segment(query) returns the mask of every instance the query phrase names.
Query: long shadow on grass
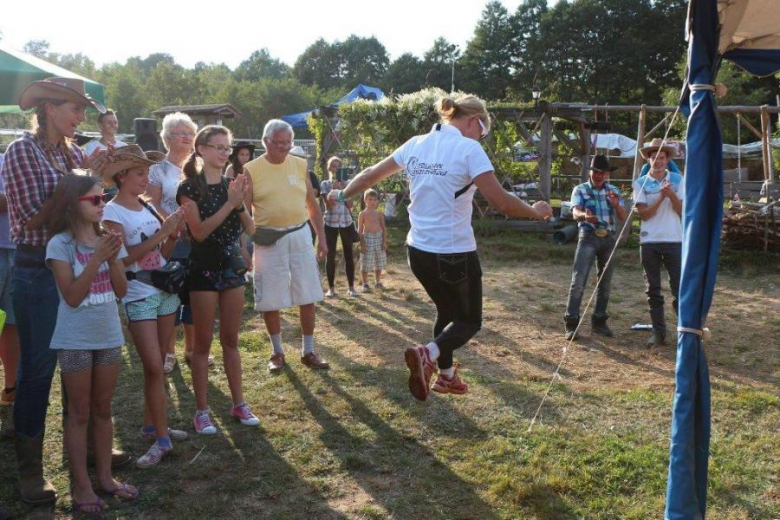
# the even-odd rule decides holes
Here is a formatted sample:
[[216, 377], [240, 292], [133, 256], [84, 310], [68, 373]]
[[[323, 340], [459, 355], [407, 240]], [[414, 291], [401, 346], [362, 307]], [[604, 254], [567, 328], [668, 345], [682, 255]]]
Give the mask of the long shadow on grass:
[[[343, 335], [382, 358], [386, 363], [395, 366], [402, 362], [402, 350], [396, 347], [410, 345], [410, 338], [394, 330], [397, 324], [382, 317], [380, 313], [372, 312], [373, 308], [362, 301], [353, 301], [350, 305], [361, 312], [349, 316], [346, 311], [336, 307], [322, 310], [331, 325], [340, 331]], [[488, 359], [473, 351], [468, 351], [468, 355], [478, 358], [478, 366], [486, 368], [486, 371], [497, 376], [489, 378], [478, 376], [484, 381], [487, 388], [522, 416], [530, 419], [538, 405], [539, 396], [518, 385], [505, 383], [517, 379], [517, 374], [503, 366]], [[387, 328], [380, 327], [361, 318], [361, 315], [369, 315], [388, 324]], [[419, 338], [423, 338], [425, 333], [415, 329], [409, 330]], [[371, 341], [375, 337], [384, 337], [383, 341]], [[558, 416], [557, 411], [550, 411], [551, 415]], [[374, 303], [375, 308], [387, 308]], [[393, 344], [397, 345], [390, 349], [385, 347]], [[399, 384], [402, 379], [398, 376]], [[345, 363], [346, 368], [350, 363]], [[348, 371], [356, 370], [347, 368]]]
[[412, 437], [402, 435], [368, 408], [365, 404], [348, 393], [327, 373], [320, 374], [332, 391], [349, 404], [352, 417], [369, 427], [376, 435], [376, 439], [362, 439], [351, 434], [338, 419], [332, 416], [293, 371], [288, 371], [287, 375], [293, 386], [297, 390], [311, 414], [324, 430], [320, 437], [322, 441], [334, 455], [342, 461], [342, 466], [362, 488], [389, 511], [391, 515], [403, 518], [417, 517], [438, 518], [497, 518], [496, 514], [476, 493], [473, 485], [463, 480], [443, 463], [436, 459], [435, 454]]

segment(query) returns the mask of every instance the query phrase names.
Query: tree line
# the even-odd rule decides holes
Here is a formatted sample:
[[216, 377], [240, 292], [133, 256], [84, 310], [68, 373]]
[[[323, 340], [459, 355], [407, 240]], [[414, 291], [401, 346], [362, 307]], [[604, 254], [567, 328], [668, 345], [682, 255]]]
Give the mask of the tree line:
[[[87, 55], [51, 53], [45, 40], [29, 41], [24, 50], [105, 85], [107, 105], [119, 112], [121, 131], [132, 132], [132, 118], [146, 117], [162, 106], [185, 104], [232, 103], [244, 116], [230, 125], [239, 137], [257, 136], [265, 120], [334, 102], [359, 83], [380, 87], [387, 93], [409, 93], [431, 86], [450, 91], [454, 67], [455, 89], [470, 92], [491, 101], [528, 102], [535, 84], [546, 100], [605, 104], [660, 104], [671, 101], [680, 87], [686, 44], [683, 39], [687, 0], [561, 0], [551, 7], [546, 0], [524, 0], [513, 13], [498, 1], [488, 1], [464, 50], [443, 38], [437, 38], [421, 58], [407, 52], [392, 60], [383, 44], [376, 39], [352, 35], [343, 40], [330, 42], [320, 39], [308, 46], [291, 67], [271, 55], [267, 49], [259, 49], [233, 69], [222, 63], [198, 63], [190, 69], [177, 64], [173, 57], [163, 52], [97, 67]], [[758, 79], [739, 77], [735, 70], [727, 67], [726, 80], [731, 88], [730, 99], [773, 104], [778, 78]], [[633, 121], [629, 115], [614, 117], [617, 130], [633, 131]]]

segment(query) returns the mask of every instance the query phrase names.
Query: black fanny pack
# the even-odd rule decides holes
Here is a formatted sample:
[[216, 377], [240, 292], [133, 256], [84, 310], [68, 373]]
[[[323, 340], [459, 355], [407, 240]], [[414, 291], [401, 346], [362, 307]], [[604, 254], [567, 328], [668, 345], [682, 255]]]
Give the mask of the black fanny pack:
[[161, 268], [152, 270], [143, 270], [136, 272], [127, 271], [125, 274], [128, 280], [137, 280], [141, 282], [155, 287], [170, 294], [178, 294], [182, 289], [186, 279], [186, 267], [175, 261], [171, 261]]
[[279, 230], [262, 227], [256, 227], [255, 233], [253, 234], [252, 239], [254, 243], [260, 246], [273, 246], [280, 239], [286, 235], [300, 229], [306, 225], [306, 221], [299, 226], [283, 230]]

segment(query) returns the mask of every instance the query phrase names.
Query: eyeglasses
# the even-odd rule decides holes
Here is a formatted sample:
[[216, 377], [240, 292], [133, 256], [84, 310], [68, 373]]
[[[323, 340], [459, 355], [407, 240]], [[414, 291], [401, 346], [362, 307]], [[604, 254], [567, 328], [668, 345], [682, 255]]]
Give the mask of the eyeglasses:
[[292, 148], [292, 142], [290, 141], [278, 141], [269, 138], [268, 140], [273, 144], [278, 147], [283, 148]]
[[232, 147], [219, 145], [206, 144], [202, 146], [213, 148], [219, 152], [220, 153], [225, 153], [230, 154], [232, 151]]
[[184, 139], [188, 139], [186, 138], [192, 139], [195, 137], [195, 133], [189, 132], [174, 132], [170, 134], [173, 137]]
[[481, 129], [481, 132], [480, 139], [483, 139], [488, 135], [489, 131], [488, 129], [480, 118], [477, 119], [477, 120]]
[[99, 195], [83, 196], [78, 198], [79, 201], [87, 201], [91, 202], [93, 206], [99, 206], [103, 202], [108, 202], [111, 200], [111, 196], [108, 194], [102, 194], [104, 195]]

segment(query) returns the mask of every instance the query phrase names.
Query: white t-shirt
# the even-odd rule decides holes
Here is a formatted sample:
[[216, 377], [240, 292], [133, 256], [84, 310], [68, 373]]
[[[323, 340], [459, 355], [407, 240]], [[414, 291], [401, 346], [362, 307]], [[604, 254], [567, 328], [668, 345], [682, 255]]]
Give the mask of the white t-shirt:
[[[671, 200], [666, 198], [659, 206], [654, 216], [648, 220], [642, 220], [640, 230], [640, 243], [677, 243], [682, 242], [682, 229], [681, 218], [674, 210]], [[658, 200], [664, 181], [668, 180], [680, 201], [684, 200], [684, 184], [682, 176], [674, 172], [667, 171], [666, 176], [659, 181], [647, 174], [639, 178], [634, 184], [634, 197], [635, 204], [644, 204], [651, 207]]]
[[[128, 209], [112, 200], [105, 206], [103, 220], [116, 223], [122, 225], [125, 235], [125, 247], [130, 247], [140, 244], [159, 231], [161, 227], [160, 221], [145, 207], [138, 211]], [[166, 262], [160, 251], [160, 247], [158, 246], [132, 264], [126, 267], [126, 271], [137, 272], [141, 270], [153, 270], [164, 266]], [[138, 280], [132, 280], [128, 282], [127, 293], [122, 302], [127, 303], [144, 299], [162, 291]]]
[[176, 200], [177, 189], [182, 177], [182, 170], [167, 160], [151, 166], [149, 172], [149, 183], [162, 188], [161, 209], [169, 215], [178, 210], [179, 206]]
[[472, 183], [477, 176], [494, 170], [489, 158], [479, 143], [462, 135], [453, 125], [436, 124], [430, 133], [413, 137], [393, 153], [393, 158], [397, 164], [405, 168], [406, 174], [410, 181], [410, 195], [411, 203], [408, 209], [411, 225], [407, 238], [408, 245], [427, 252], [436, 253], [463, 253], [476, 251], [476, 243], [471, 225], [473, 195], [477, 188]]
[[[94, 139], [86, 144], [84, 148], [86, 155], [91, 155], [94, 151], [98, 149], [102, 150], [107, 149], [107, 146], [98, 139]], [[113, 145], [114, 149], [115, 148], [126, 146], [128, 144], [117, 139]]]

